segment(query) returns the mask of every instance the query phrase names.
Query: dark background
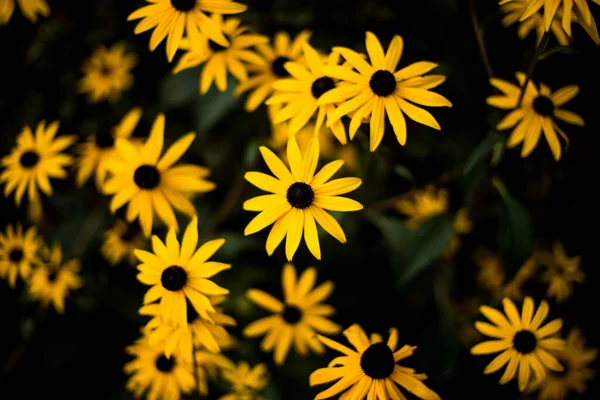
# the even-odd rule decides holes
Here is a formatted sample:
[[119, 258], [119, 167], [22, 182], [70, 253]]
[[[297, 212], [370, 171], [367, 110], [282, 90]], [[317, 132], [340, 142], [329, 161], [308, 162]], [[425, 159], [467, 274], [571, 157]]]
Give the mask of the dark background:
[[[519, 398], [515, 382], [498, 386], [499, 373], [483, 377], [482, 370], [492, 357], [473, 357], [459, 339], [460, 321], [471, 321], [479, 316], [462, 314], [460, 304], [474, 296], [495, 306], [474, 283], [473, 251], [480, 245], [502, 250], [506, 260], [518, 260], [521, 255], [508, 253], [499, 233], [507, 217], [501, 197], [491, 184], [491, 176], [498, 176], [531, 218], [535, 248], [550, 248], [553, 240], [562, 240], [569, 255], [581, 255], [586, 284], [575, 286], [575, 296], [560, 307], [551, 302], [551, 317], [563, 317], [566, 333], [574, 324], [581, 327], [593, 347], [599, 344], [593, 308], [598, 281], [596, 177], [599, 122], [597, 94], [600, 90], [597, 78], [600, 51], [580, 27], [574, 27], [575, 42], [570, 51], [556, 53], [539, 63], [533, 80], [545, 82], [554, 90], [568, 84], [578, 84], [582, 92], [565, 107], [583, 116], [586, 129], [563, 125], [572, 143], [559, 162], [555, 162], [543, 138], [530, 158], [520, 159], [520, 148], [506, 151], [500, 163], [492, 168], [485, 157], [464, 177], [461, 171], [466, 160], [500, 117], [484, 101], [492, 93], [475, 38], [467, 0], [396, 1], [299, 0], [253, 0], [241, 18], [267, 36], [281, 29], [293, 34], [307, 28], [313, 30], [312, 45], [325, 50], [339, 44], [363, 51], [365, 30], [372, 30], [386, 46], [395, 33], [406, 40], [400, 66], [427, 59], [441, 64], [435, 72], [447, 75], [447, 82], [436, 89], [454, 103], [454, 108], [432, 110], [442, 127], [441, 133], [409, 122], [407, 146], [399, 147], [389, 125], [382, 145], [375, 154], [368, 153], [368, 136], [361, 133], [352, 145], [357, 146], [363, 186], [352, 195], [366, 206], [363, 212], [339, 216], [348, 238], [346, 246], [322, 234], [323, 261], [316, 262], [302, 244], [293, 262], [301, 270], [311, 265], [317, 266], [320, 280], [333, 279], [337, 288], [329, 302], [339, 310], [335, 320], [345, 327], [357, 321], [369, 332], [385, 333], [390, 326], [399, 327], [401, 341], [420, 347], [405, 364], [429, 375], [428, 385], [447, 400], [469, 395], [491, 399]], [[242, 201], [258, 193], [241, 179], [247, 169], [265, 169], [256, 148], [269, 139], [269, 124], [263, 106], [253, 114], [245, 113], [242, 101], [232, 96], [233, 80], [227, 93], [212, 91], [201, 98], [197, 93], [199, 68], [173, 76], [162, 45], [153, 53], [148, 51], [149, 32], [135, 37], [127, 16], [144, 2], [110, 0], [83, 2], [49, 0], [52, 15], [35, 26], [24, 19], [17, 7], [9, 24], [0, 28], [2, 79], [0, 102], [0, 154], [8, 154], [22, 125], [61, 119], [60, 133], [86, 136], [112, 125], [132, 107], [141, 106], [145, 111], [135, 135], [144, 137], [158, 112], [167, 113], [167, 143], [192, 129], [199, 133], [186, 160], [209, 166], [218, 189], [197, 201], [202, 241], [225, 236], [227, 243], [214, 259], [234, 264], [216, 280], [232, 291], [225, 308], [242, 327], [264, 314], [244, 299], [244, 290], [255, 286], [281, 297], [280, 272], [285, 261], [283, 245], [269, 258], [263, 249], [267, 231], [245, 238], [242, 231], [253, 215], [240, 210]], [[1, 326], [0, 365], [17, 353], [16, 364], [0, 376], [2, 399], [27, 398], [42, 394], [67, 398], [128, 399], [122, 367], [129, 359], [122, 349], [136, 339], [145, 320], [137, 315], [146, 287], [135, 280], [136, 269], [124, 264], [111, 268], [98, 253], [103, 230], [109, 228], [108, 199], [97, 196], [92, 182], [77, 191], [72, 172], [66, 181], [54, 180], [55, 196], [44, 201], [45, 219], [40, 229], [48, 241], [60, 240], [68, 257], [81, 257], [85, 286], [69, 299], [64, 317], [50, 310], [45, 317], [28, 300], [22, 282], [15, 291], [0, 281]], [[468, 205], [476, 230], [463, 238], [461, 250], [452, 261], [433, 260], [401, 289], [395, 283], [407, 273], [402, 261], [428, 252], [426, 243], [415, 247], [399, 224], [399, 217], [384, 201], [431, 182], [442, 183], [449, 189], [453, 210]], [[111, 45], [122, 40], [139, 56], [134, 87], [115, 105], [90, 105], [75, 90], [82, 62], [99, 45]], [[514, 81], [514, 71], [527, 69], [535, 44], [533, 35], [523, 42], [516, 37], [516, 27], [504, 28], [495, 2], [474, 1], [495, 76]], [[269, 399], [308, 399], [327, 386], [308, 388], [308, 375], [334, 357], [333, 352], [304, 359], [291, 353], [283, 367], [275, 368], [270, 354], [261, 354], [258, 339], [251, 339], [227, 356], [269, 364], [273, 380], [266, 393]], [[25, 220], [25, 207], [16, 210], [12, 196], [1, 200], [1, 226]], [[517, 242], [529, 226], [526, 219], [510, 231]], [[412, 182], [392, 171], [398, 165], [408, 168], [414, 178]], [[544, 286], [532, 285], [528, 289], [538, 302], [544, 297]], [[592, 381], [585, 398], [598, 398], [598, 384]], [[389, 246], [390, 238], [405, 241], [401, 252]], [[514, 262], [505, 265], [510, 276], [521, 264]], [[600, 6], [589, 5], [598, 19]], [[211, 399], [223, 393], [212, 387]]]

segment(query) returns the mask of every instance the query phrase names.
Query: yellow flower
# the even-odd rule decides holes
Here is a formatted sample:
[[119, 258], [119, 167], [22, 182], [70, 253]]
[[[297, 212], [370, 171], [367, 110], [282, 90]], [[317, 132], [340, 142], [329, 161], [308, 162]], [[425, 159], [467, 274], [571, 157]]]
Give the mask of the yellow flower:
[[[306, 42], [302, 46], [306, 67], [296, 62], [285, 62], [284, 67], [292, 77], [280, 79], [272, 85], [276, 92], [267, 100], [266, 105], [285, 105], [276, 112], [273, 119], [275, 125], [289, 120], [288, 135], [296, 135], [308, 122], [316, 113], [315, 133], [319, 132], [325, 120], [325, 116], [329, 120], [336, 107], [332, 104], [317, 105], [317, 101], [320, 97], [337, 86], [337, 82], [332, 78], [324, 75], [323, 70], [324, 66], [337, 66], [339, 62], [339, 53], [330, 54], [325, 64], [321, 55]], [[330, 125], [333, 133], [341, 144], [346, 144], [346, 134], [343, 122], [339, 119], [334, 123]]]
[[554, 157], [558, 162], [561, 156], [561, 146], [556, 132], [568, 143], [568, 138], [554, 120], [556, 118], [568, 123], [583, 127], [585, 123], [580, 116], [572, 112], [559, 108], [577, 95], [579, 89], [577, 85], [566, 86], [552, 93], [549, 87], [542, 83], [539, 91], [531, 81], [528, 84], [521, 104], [517, 107], [521, 89], [526, 79], [526, 74], [517, 72], [516, 76], [520, 86], [495, 78], [490, 79], [490, 84], [499, 90], [504, 94], [491, 96], [486, 99], [487, 104], [498, 108], [512, 111], [501, 120], [495, 128], [499, 130], [505, 130], [515, 127], [507, 141], [507, 147], [512, 148], [523, 142], [521, 156], [526, 157], [534, 150], [543, 132]]
[[76, 185], [81, 188], [89, 178], [95, 173], [95, 181], [97, 189], [102, 192], [107, 176], [106, 161], [113, 159], [118, 158], [115, 148], [115, 140], [120, 137], [129, 139], [137, 126], [142, 114], [141, 108], [134, 108], [125, 115], [117, 126], [112, 129], [112, 132], [99, 132], [95, 135], [90, 135], [85, 142], [78, 145], [77, 148], [79, 156], [76, 162], [78, 168], [76, 178]]
[[40, 301], [42, 305], [46, 307], [51, 303], [59, 314], [63, 314], [65, 309], [65, 301], [70, 292], [83, 287], [83, 281], [79, 275], [80, 267], [80, 262], [76, 259], [71, 259], [63, 263], [63, 257], [61, 246], [56, 242], [51, 249], [46, 248], [41, 250], [43, 264], [33, 270], [29, 284], [29, 295], [33, 300]]
[[219, 400], [266, 400], [266, 398], [257, 394], [268, 385], [268, 374], [266, 365], [262, 363], [252, 367], [245, 361], [242, 361], [234, 368], [224, 371], [223, 375], [224, 379], [232, 384], [232, 393], [219, 397]]
[[201, 72], [200, 85], [200, 93], [205, 94], [209, 89], [213, 81], [219, 91], [225, 91], [227, 87], [227, 73], [230, 72], [238, 81], [243, 82], [248, 80], [247, 65], [252, 64], [260, 66], [266, 62], [250, 48], [258, 44], [268, 43], [269, 39], [265, 36], [251, 33], [248, 26], [241, 25], [241, 20], [234, 18], [230, 18], [224, 21], [220, 15], [213, 15], [212, 18], [228, 39], [229, 45], [223, 46], [202, 35], [200, 40], [193, 42], [186, 40], [179, 48], [186, 50], [172, 73], [178, 73], [183, 70], [195, 67], [206, 62]]
[[549, 283], [547, 291], [547, 296], [553, 298], [559, 303], [563, 302], [572, 295], [573, 290], [572, 285], [574, 282], [583, 283], [585, 275], [580, 269], [580, 256], [569, 258], [560, 242], [555, 242], [553, 248], [553, 255], [543, 250], [534, 255], [539, 263], [547, 267], [541, 276], [542, 281]]
[[401, 199], [396, 203], [396, 207], [399, 212], [408, 216], [409, 218], [406, 222], [406, 226], [413, 229], [420, 225], [423, 222], [438, 214], [440, 214], [448, 210], [449, 199], [447, 190], [441, 189], [437, 189], [432, 185], [428, 185], [422, 190], [417, 190], [413, 191], [412, 198], [408, 199]]
[[[222, 313], [221, 308], [215, 308], [215, 313], [209, 313], [212, 322], [202, 319], [190, 301], [186, 299], [186, 326], [180, 326], [172, 325], [161, 317], [161, 305], [157, 303], [146, 305], [139, 310], [139, 314], [153, 317], [144, 327], [143, 332], [148, 338], [151, 344], [166, 341], [165, 354], [169, 358], [178, 347], [183, 355], [191, 357], [193, 348], [202, 347], [213, 353], [220, 353], [222, 344], [229, 345], [232, 341], [224, 326], [236, 326], [236, 321], [231, 317]], [[212, 306], [216, 306], [219, 302], [211, 301]]]
[[586, 391], [587, 381], [592, 380], [595, 375], [594, 371], [587, 366], [597, 358], [597, 349], [586, 348], [584, 338], [579, 328], [573, 328], [567, 337], [565, 349], [555, 353], [557, 357], [564, 365], [564, 370], [561, 372], [553, 372], [547, 375], [545, 380], [530, 385], [529, 389], [532, 391], [539, 390], [538, 400], [562, 400], [568, 397], [569, 392], [582, 394]]
[[144, 247], [145, 241], [139, 229], [139, 225], [135, 224], [128, 224], [122, 220], [117, 220], [111, 229], [104, 233], [104, 241], [101, 248], [102, 255], [114, 266], [125, 259], [130, 265], [135, 265], [136, 261], [134, 254], [134, 249], [139, 249]]
[[[45, 17], [50, 16], [50, 9], [46, 1], [47, 0], [16, 0], [23, 14], [30, 22], [35, 23], [37, 22], [38, 15]], [[0, 0], [0, 25], [4, 25], [8, 23], [14, 11], [15, 5], [15, 0]]]
[[325, 350], [315, 336], [317, 332], [330, 335], [339, 333], [342, 327], [326, 318], [331, 316], [336, 312], [332, 306], [321, 303], [332, 294], [334, 284], [328, 280], [314, 289], [317, 273], [314, 267], [307, 268], [297, 280], [295, 267], [289, 263], [284, 266], [282, 277], [282, 284], [284, 295], [284, 302], [281, 302], [269, 294], [257, 289], [249, 289], [246, 296], [256, 304], [275, 314], [249, 324], [242, 333], [248, 337], [265, 336], [261, 344], [262, 350], [266, 352], [274, 350], [274, 360], [277, 365], [282, 365], [292, 344], [298, 353], [307, 356], [309, 348], [316, 353], [322, 354]]
[[514, 378], [518, 368], [518, 385], [520, 391], [524, 391], [532, 378], [531, 376], [532, 370], [535, 382], [546, 378], [547, 370], [562, 371], [563, 367], [549, 351], [562, 350], [566, 344], [563, 339], [551, 336], [559, 332], [562, 326], [562, 319], [556, 319], [541, 327], [542, 322], [546, 319], [549, 309], [547, 302], [543, 300], [534, 316], [534, 303], [532, 297], [526, 297], [523, 304], [521, 316], [511, 299], [503, 298], [504, 311], [508, 319], [496, 309], [486, 306], [481, 306], [479, 311], [495, 325], [479, 321], [475, 322], [476, 329], [485, 335], [495, 339], [477, 344], [471, 350], [471, 354], [477, 355], [490, 354], [501, 352], [484, 370], [484, 374], [490, 374], [499, 370], [508, 363], [505, 371], [500, 380], [500, 384], [505, 384]]
[[178, 226], [173, 207], [190, 216], [196, 215], [196, 209], [188, 198], [191, 194], [207, 192], [215, 188], [214, 183], [204, 180], [211, 172], [206, 168], [188, 164], [172, 167], [186, 152], [195, 138], [195, 133], [189, 133], [172, 144], [162, 157], [165, 122], [165, 116], [161, 113], [154, 122], [148, 139], [140, 150], [130, 141], [123, 137], [117, 138], [115, 145], [119, 159], [107, 160], [105, 164], [108, 171], [112, 173], [104, 187], [106, 193], [114, 195], [109, 207], [113, 213], [128, 202], [126, 218], [129, 223], [138, 218], [143, 232], [147, 238], [151, 235], [154, 211], [169, 228], [173, 227], [177, 230]]
[[[527, 0], [515, 0], [500, 6], [500, 11], [505, 14], [502, 20], [504, 26], [509, 26], [519, 22], [517, 34], [520, 39], [524, 39], [530, 34], [532, 30], [535, 30], [537, 39], [538, 46], [545, 32], [543, 13], [537, 12], [520, 22], [520, 18], [526, 10], [527, 4]], [[552, 21], [550, 29], [559, 43], [564, 46], [569, 45], [570, 39], [565, 31], [562, 27], [557, 14]]]
[[212, 353], [207, 351], [197, 351], [195, 354], [195, 361], [198, 384], [198, 390], [201, 396], [208, 396], [208, 380], [215, 381], [219, 378], [221, 372], [235, 368], [235, 364], [225, 356], [221, 354]]
[[29, 278], [33, 265], [39, 261], [37, 252], [43, 244], [42, 240], [38, 235], [35, 227], [31, 227], [24, 232], [21, 224], [17, 224], [15, 229], [10, 223], [6, 229], [6, 234], [0, 232], [0, 277], [4, 278], [8, 277], [9, 285], [14, 289], [18, 275], [25, 281]]
[[475, 253], [473, 258], [478, 268], [476, 279], [479, 285], [493, 294], [499, 294], [505, 282], [505, 273], [498, 255], [484, 248], [480, 248]]
[[356, 69], [358, 73], [341, 66], [325, 66], [322, 71], [325, 75], [345, 81], [348, 85], [340, 85], [320, 97], [316, 104], [320, 105], [343, 102], [328, 118], [327, 126], [331, 127], [339, 118], [356, 110], [350, 124], [350, 138], [354, 136], [364, 118], [370, 115], [370, 150], [375, 151], [383, 138], [386, 113], [390, 121], [398, 141], [403, 146], [406, 142], [406, 123], [403, 113], [415, 121], [439, 130], [440, 126], [430, 113], [412, 103], [431, 107], [453, 106], [450, 102], [442, 96], [429, 90], [444, 82], [445, 76], [438, 75], [422, 76], [438, 66], [431, 62], [416, 62], [396, 72], [396, 68], [403, 51], [403, 39], [399, 36], [394, 36], [386, 54], [376, 36], [370, 32], [366, 33], [366, 47], [371, 63], [366, 62], [361, 55], [350, 49], [341, 47], [334, 47], [333, 51], [338, 52]]
[[330, 234], [344, 244], [346, 240], [344, 232], [335, 219], [325, 211], [356, 211], [363, 208], [361, 204], [348, 198], [337, 196], [355, 190], [363, 182], [357, 178], [342, 178], [327, 182], [344, 163], [340, 160], [331, 162], [324, 166], [319, 173], [315, 174], [319, 158], [319, 144], [317, 139], [312, 139], [303, 157], [296, 141], [293, 136], [288, 142], [287, 153], [291, 172], [273, 152], [264, 146], [260, 147], [261, 154], [275, 178], [260, 172], [247, 172], [244, 179], [263, 190], [272, 194], [259, 196], [244, 202], [243, 206], [244, 210], [261, 212], [247, 226], [244, 233], [250, 235], [274, 224], [267, 239], [266, 252], [271, 255], [287, 234], [286, 255], [290, 262], [300, 243], [304, 230], [304, 238], [308, 248], [318, 260], [321, 256], [316, 221]]
[[141, 398], [147, 390], [147, 399], [152, 400], [162, 399], [167, 400], [179, 400], [182, 394], [190, 394], [196, 385], [193, 373], [192, 363], [177, 351], [168, 359], [164, 353], [164, 345], [151, 345], [146, 338], [142, 337], [126, 348], [126, 352], [136, 358], [124, 365], [124, 372], [131, 375], [127, 384], [127, 389], [133, 392], [135, 398]]
[[169, 230], [166, 240], [166, 246], [155, 234], [152, 238], [153, 253], [142, 250], [135, 250], [135, 255], [143, 263], [138, 266], [138, 280], [144, 284], [152, 286], [144, 296], [143, 304], [152, 303], [160, 299], [160, 317], [167, 323], [188, 329], [186, 298], [190, 301], [196, 311], [202, 318], [213, 321], [209, 313], [216, 313], [215, 309], [207, 296], [226, 295], [229, 291], [217, 285], [208, 279], [222, 271], [231, 268], [230, 264], [208, 261], [211, 256], [226, 242], [223, 238], [207, 242], [197, 249], [198, 241], [197, 219], [195, 216], [188, 225], [182, 238], [181, 247], [173, 227]]
[[17, 138], [17, 144], [9, 155], [1, 159], [1, 165], [5, 168], [0, 177], [0, 183], [5, 183], [4, 194], [6, 198], [15, 188], [15, 200], [18, 207], [27, 188], [30, 202], [36, 201], [38, 197], [38, 189], [50, 197], [53, 193], [49, 178], [58, 178], [63, 179], [67, 177], [67, 173], [64, 168], [72, 164], [73, 160], [71, 156], [60, 153], [77, 140], [75, 136], [63, 136], [55, 138], [59, 125], [58, 121], [53, 122], [46, 127], [46, 123], [43, 121], [38, 124], [34, 135], [32, 130], [27, 124]]
[[249, 79], [237, 86], [234, 92], [237, 96], [251, 89], [252, 93], [248, 97], [245, 103], [245, 109], [250, 112], [255, 110], [273, 92], [273, 83], [280, 78], [286, 78], [290, 76], [289, 72], [283, 66], [290, 61], [299, 61], [301, 58], [302, 44], [307, 43], [311, 35], [310, 31], [302, 31], [291, 41], [289, 35], [285, 32], [277, 32], [273, 40], [274, 44], [263, 44], [256, 47], [260, 55], [265, 62], [263, 65], [249, 65], [247, 69], [251, 75]]
[[91, 103], [98, 103], [107, 100], [111, 103], [114, 103], [120, 99], [122, 92], [130, 89], [134, 81], [134, 76], [130, 73], [137, 63], [137, 55], [130, 53], [126, 53], [125, 44], [120, 43], [108, 48], [102, 46], [97, 48], [90, 58], [85, 61], [82, 66], [82, 71], [84, 75], [78, 82], [78, 93], [84, 94], [87, 93], [87, 100]]
[[356, 351], [332, 340], [319, 335], [319, 340], [326, 346], [343, 354], [330, 362], [328, 367], [316, 370], [310, 376], [309, 381], [311, 386], [337, 381], [334, 385], [316, 396], [315, 400], [327, 399], [347, 390], [340, 398], [347, 399], [405, 399], [397, 384], [419, 398], [426, 400], [440, 400], [439, 396], [427, 387], [422, 381], [427, 378], [425, 374], [417, 374], [414, 369], [403, 367], [396, 363], [412, 355], [417, 346], [405, 345], [397, 350], [398, 340], [398, 332], [396, 328], [390, 329], [387, 343], [379, 334], [372, 334], [370, 339], [359, 325], [355, 324], [343, 331], [344, 335]]
[[185, 31], [186, 36], [193, 42], [199, 41], [201, 33], [222, 46], [227, 46], [228, 42], [217, 24], [206, 15], [206, 13], [221, 14], [236, 14], [246, 10], [248, 6], [229, 0], [145, 0], [151, 4], [137, 10], [128, 16], [128, 21], [143, 19], [135, 28], [134, 33], [139, 34], [154, 29], [150, 41], [149, 47], [152, 52], [167, 37], [166, 52], [168, 60], [172, 61], [176, 52], [179, 47]]

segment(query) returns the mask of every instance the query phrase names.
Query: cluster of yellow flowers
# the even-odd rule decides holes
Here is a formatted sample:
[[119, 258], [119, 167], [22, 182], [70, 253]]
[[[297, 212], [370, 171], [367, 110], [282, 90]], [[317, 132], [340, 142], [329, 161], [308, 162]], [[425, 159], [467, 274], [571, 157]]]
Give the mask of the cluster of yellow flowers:
[[[266, 252], [271, 256], [285, 238], [285, 256], [291, 262], [303, 238], [310, 253], [318, 260], [322, 258], [317, 225], [343, 244], [347, 241], [342, 227], [329, 212], [352, 212], [364, 208], [358, 201], [342, 196], [359, 188], [363, 181], [354, 177], [332, 179], [345, 162], [339, 159], [317, 168], [324, 149], [331, 149], [330, 133], [342, 146], [353, 140], [362, 124], [369, 123], [370, 152], [376, 151], [383, 139], [387, 118], [400, 145], [407, 144], [407, 118], [437, 130], [442, 129], [432, 114], [422, 107], [453, 107], [447, 99], [433, 90], [447, 78], [430, 73], [438, 64], [424, 60], [398, 67], [405, 46], [401, 36], [393, 36], [386, 50], [374, 33], [366, 32], [366, 55], [341, 46], [324, 52], [311, 46], [308, 30], [293, 38], [281, 31], [272, 39], [256, 33], [239, 19], [223, 16], [244, 12], [247, 6], [228, 0], [147, 0], [150, 4], [132, 13], [128, 20], [141, 20], [134, 29], [136, 34], [152, 30], [150, 51], [166, 40], [167, 60], [172, 62], [178, 50], [183, 51], [172, 73], [204, 64], [198, 84], [202, 95], [214, 84], [217, 90], [226, 91], [228, 73], [237, 79], [236, 96], [249, 92], [244, 106], [249, 113], [266, 103], [270, 118], [279, 155], [264, 146], [259, 151], [272, 175], [254, 171], [245, 173], [245, 180], [267, 193], [247, 200], [242, 208], [258, 213], [247, 225], [243, 234], [250, 235], [272, 226], [266, 240]], [[211, 279], [232, 266], [210, 259], [226, 242], [219, 238], [200, 245], [194, 197], [216, 189], [207, 167], [179, 162], [196, 138], [190, 131], [164, 151], [165, 115], [157, 115], [146, 139], [132, 138], [143, 112], [135, 107], [108, 133], [94, 134], [78, 145], [76, 185], [81, 188], [93, 175], [98, 192], [110, 196], [111, 214], [126, 206], [125, 221], [118, 220], [107, 234], [101, 251], [112, 265], [124, 260], [137, 265], [139, 282], [150, 287], [138, 313], [151, 317], [138, 340], [126, 350], [136, 358], [124, 367], [131, 376], [127, 386], [137, 397], [179, 399], [182, 394], [208, 395], [208, 381], [222, 377], [231, 383], [231, 392], [220, 400], [260, 399], [269, 379], [265, 364], [234, 363], [221, 352], [234, 348], [237, 340], [225, 330], [237, 322], [221, 308], [229, 292]], [[376, 333], [369, 335], [356, 323], [342, 331], [353, 349], [324, 336], [340, 334], [342, 327], [329, 319], [336, 310], [324, 302], [335, 289], [330, 280], [317, 285], [317, 269], [309, 267], [298, 277], [294, 265], [287, 263], [282, 272], [283, 302], [258, 289], [247, 290], [247, 299], [274, 314], [249, 324], [243, 331], [245, 337], [263, 336], [261, 350], [273, 353], [275, 364], [283, 364], [292, 346], [299, 354], [324, 353], [326, 347], [344, 354], [310, 375], [309, 385], [334, 384], [314, 397], [321, 400], [340, 394], [340, 399], [405, 399], [401, 388], [424, 400], [440, 399], [424, 383], [427, 376], [397, 363], [413, 354], [417, 346], [399, 345], [397, 328], [390, 329], [387, 339]], [[573, 282], [583, 282], [578, 258], [570, 259], [558, 244], [553, 253], [536, 252], [513, 281], [505, 284], [501, 264], [489, 253], [477, 257], [482, 269], [480, 278], [502, 303], [505, 313], [484, 305], [479, 310], [493, 323], [475, 322], [476, 330], [495, 339], [472, 347], [472, 354], [500, 353], [483, 372], [488, 375], [508, 365], [499, 383], [505, 383], [518, 376], [519, 391], [539, 391], [541, 399], [559, 398], [566, 388], [579, 391], [592, 374], [587, 366], [595, 357], [595, 351], [586, 348], [580, 330], [572, 330], [566, 341], [559, 336], [563, 321], [556, 319], [542, 326], [550, 310], [544, 299], [536, 311], [532, 297], [524, 297], [521, 314], [510, 298], [522, 300], [520, 288], [541, 264], [548, 269], [540, 276], [549, 283], [547, 295], [561, 302], [570, 296]], [[582, 117], [560, 108], [579, 92], [575, 84], [552, 92], [546, 84], [533, 85], [530, 73], [517, 73], [518, 86], [493, 77], [489, 82], [503, 94], [488, 97], [488, 105], [511, 111], [497, 124], [498, 131], [515, 127], [507, 141], [508, 148], [523, 142], [522, 157], [530, 155], [543, 133], [557, 161], [563, 152], [558, 137], [568, 138], [553, 118], [583, 127]], [[28, 283], [30, 296], [63, 312], [67, 293], [82, 286], [77, 259], [63, 262], [60, 245], [46, 246], [33, 227], [24, 231], [20, 224], [0, 235], [0, 273], [14, 287], [18, 275]], [[12, 153], [2, 159], [4, 196], [14, 193], [18, 207], [27, 191], [30, 208], [40, 204], [40, 194], [53, 195], [49, 178], [66, 179], [66, 169], [75, 160], [64, 151], [77, 140], [74, 136], [56, 136], [60, 124], [40, 122], [35, 131], [25, 126]], [[504, 24], [521, 23], [520, 37], [536, 28], [542, 49], [551, 30], [561, 43], [569, 43], [572, 21], [580, 24], [599, 45], [597, 29], [585, 0], [503, 0]], [[132, 86], [136, 58], [119, 43], [110, 49], [100, 48], [83, 66], [84, 75], [76, 90], [87, 94], [90, 102], [117, 102], [122, 92]], [[448, 192], [429, 186], [397, 201], [396, 209], [409, 218], [406, 224], [410, 229], [449, 208]], [[474, 230], [465, 208], [456, 214], [453, 235], [445, 251], [448, 258], [458, 250], [461, 235]], [[44, 0], [17, 1], [27, 18], [50, 13]], [[14, 0], [0, 0], [0, 23], [6, 23], [14, 11]], [[156, 216], [169, 229], [164, 241], [153, 234]], [[191, 218], [180, 239], [176, 211]]]

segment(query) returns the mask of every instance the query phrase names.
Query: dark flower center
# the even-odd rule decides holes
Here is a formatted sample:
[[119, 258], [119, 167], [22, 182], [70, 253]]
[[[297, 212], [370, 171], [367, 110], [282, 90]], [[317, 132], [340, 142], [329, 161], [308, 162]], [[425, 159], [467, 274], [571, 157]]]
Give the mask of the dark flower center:
[[302, 209], [309, 207], [312, 203], [315, 197], [313, 189], [307, 184], [302, 182], [295, 182], [288, 188], [286, 197], [290, 205], [295, 208]]
[[51, 272], [49, 272], [47, 278], [48, 282], [52, 283], [56, 281], [57, 275], [58, 275], [57, 272], [53, 271]]
[[286, 323], [294, 325], [298, 323], [302, 318], [302, 311], [298, 308], [294, 306], [291, 306], [287, 305], [284, 309], [282, 313], [282, 317]]
[[156, 187], [160, 182], [160, 172], [154, 166], [148, 165], [142, 165], [135, 170], [134, 177], [134, 181], [136, 185], [142, 189], [150, 190]]
[[187, 320], [188, 324], [193, 322], [197, 319], [199, 315], [198, 313], [187, 297], [186, 298], [186, 310]]
[[519, 352], [523, 354], [528, 354], [534, 351], [537, 344], [537, 340], [535, 335], [530, 331], [525, 330], [521, 330], [516, 333], [513, 339], [513, 345], [515, 349]]
[[21, 155], [20, 160], [20, 164], [25, 168], [31, 168], [35, 166], [36, 166], [40, 159], [39, 155], [37, 152], [33, 151], [26, 151]]
[[121, 240], [125, 242], [129, 242], [133, 241], [133, 240], [140, 231], [139, 225], [138, 224], [130, 223], [132, 224], [128, 224], [126, 231], [120, 236]]
[[197, 2], [197, 0], [171, 0], [171, 3], [173, 7], [177, 10], [181, 12], [188, 12], [192, 10], [195, 6]]
[[285, 63], [290, 61], [292, 60], [286, 57], [281, 56], [277, 58], [272, 62], [272, 71], [277, 77], [281, 78], [285, 78], [290, 76], [289, 72], [284, 67]]
[[551, 99], [545, 96], [539, 96], [534, 99], [533, 104], [534, 111], [539, 114], [543, 116], [552, 116], [555, 108], [553, 103]]
[[395, 365], [393, 353], [389, 347], [384, 342], [380, 342], [371, 345], [361, 356], [360, 364], [362, 369], [366, 375], [374, 379], [383, 379], [388, 377], [392, 374]]
[[114, 139], [112, 135], [107, 133], [100, 133], [102, 134], [97, 134], [95, 137], [95, 142], [97, 147], [103, 149], [109, 148], [114, 146]]
[[377, 70], [372, 76], [369, 83], [370, 87], [374, 94], [384, 97], [390, 95], [395, 91], [396, 87], [396, 80], [393, 74], [386, 70]]
[[100, 70], [100, 74], [104, 76], [105, 77], [109, 77], [112, 75], [113, 71], [113, 69], [105, 65], [103, 65]]
[[311, 89], [312, 94], [315, 99], [319, 99], [322, 95], [335, 87], [335, 83], [332, 78], [328, 77], [321, 77], [313, 82]]
[[187, 273], [181, 266], [174, 265], [167, 268], [162, 272], [161, 279], [162, 286], [166, 289], [170, 291], [178, 291], [182, 289], [187, 283]]
[[9, 254], [9, 258], [13, 263], [17, 263], [21, 261], [24, 257], [24, 254], [22, 250], [23, 249], [12, 249]]
[[175, 357], [171, 355], [171, 358], [168, 358], [164, 355], [162, 355], [157, 358], [155, 363], [158, 370], [165, 373], [172, 371], [175, 365]]

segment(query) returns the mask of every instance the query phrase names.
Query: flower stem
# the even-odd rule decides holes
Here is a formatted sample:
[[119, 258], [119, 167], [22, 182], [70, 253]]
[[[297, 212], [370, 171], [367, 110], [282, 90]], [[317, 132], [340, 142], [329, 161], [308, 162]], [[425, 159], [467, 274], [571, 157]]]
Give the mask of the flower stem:
[[493, 78], [493, 72], [485, 44], [483, 34], [476, 11], [474, 3], [474, 0], [469, 0], [469, 7], [473, 28], [481, 57], [483, 63], [487, 74], [490, 79]]
[[539, 57], [545, 49], [548, 43], [550, 36], [550, 32], [548, 31], [543, 34], [543, 35], [539, 43], [536, 48], [532, 58], [529, 65], [525, 81], [521, 89], [519, 97], [517, 104], [517, 109], [521, 105], [527, 86], [532, 77], [535, 68], [539, 59]]

